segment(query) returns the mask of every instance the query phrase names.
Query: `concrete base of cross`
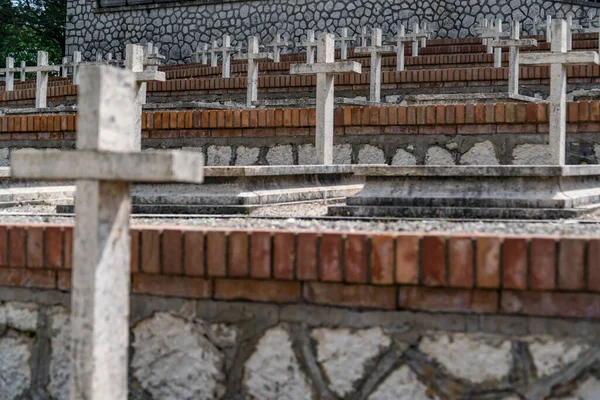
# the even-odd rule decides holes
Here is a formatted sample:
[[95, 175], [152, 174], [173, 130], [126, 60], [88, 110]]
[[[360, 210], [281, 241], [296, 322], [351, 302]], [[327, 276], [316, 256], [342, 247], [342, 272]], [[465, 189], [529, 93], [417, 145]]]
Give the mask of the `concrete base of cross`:
[[415, 167], [375, 166], [358, 167], [354, 173], [365, 178], [364, 189], [346, 200], [346, 206], [330, 206], [329, 215], [416, 217], [464, 218], [556, 219], [577, 217], [600, 208], [600, 165], [579, 166], [419, 166]]

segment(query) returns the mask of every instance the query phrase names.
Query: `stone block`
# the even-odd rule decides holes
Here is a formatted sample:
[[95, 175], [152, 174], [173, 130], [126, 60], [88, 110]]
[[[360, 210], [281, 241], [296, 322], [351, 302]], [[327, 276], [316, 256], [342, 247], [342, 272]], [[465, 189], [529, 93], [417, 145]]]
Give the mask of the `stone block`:
[[[299, 165], [315, 165], [316, 161], [316, 153], [314, 145], [310, 144], [307, 144], [298, 146], [298, 155]], [[335, 157], [335, 149], [334, 151], [334, 159]]]
[[292, 145], [277, 145], [270, 148], [267, 154], [266, 158], [269, 165], [293, 165], [294, 163], [292, 149]]
[[368, 398], [368, 400], [436, 400], [439, 398], [428, 393], [428, 389], [424, 384], [419, 381], [417, 375], [406, 365], [404, 365], [391, 373], [376, 389]]
[[348, 144], [340, 144], [334, 145], [333, 156], [333, 164], [352, 164], [352, 157], [351, 159], [352, 152], [352, 145]]
[[232, 155], [232, 148], [229, 146], [224, 146], [210, 145], [207, 150], [207, 166], [229, 166], [231, 161]]
[[392, 160], [391, 165], [401, 165], [410, 166], [415, 165], [417, 164], [417, 160], [415, 156], [411, 153], [403, 149], [397, 149], [397, 150]]
[[60, 400], [69, 398], [70, 352], [70, 320], [68, 311], [62, 307], [54, 307], [50, 312], [51, 354], [49, 374], [50, 380], [46, 388], [52, 397]]
[[385, 157], [384, 153], [380, 148], [367, 144], [360, 148], [358, 156], [358, 164], [385, 164]]
[[433, 146], [428, 149], [426, 153], [425, 162], [426, 165], [454, 165], [455, 163], [451, 153], [448, 151], [438, 146]]
[[0, 339], [0, 378], [0, 396], [4, 399], [19, 399], [30, 386], [32, 376], [30, 364], [32, 353], [33, 339], [23, 335], [19, 335], [15, 337], [5, 337]]
[[588, 347], [587, 345], [571, 340], [560, 340], [547, 336], [530, 337], [525, 341], [529, 342], [529, 351], [533, 359], [536, 369], [538, 377], [545, 377], [558, 372], [571, 363], [577, 360]]
[[472, 147], [464, 154], [462, 156], [460, 160], [460, 164], [467, 165], [498, 165], [499, 163], [497, 156], [496, 158], [495, 150], [493, 144], [489, 141], [486, 141], [477, 143]]
[[547, 165], [551, 159], [551, 154], [549, 145], [539, 144], [524, 144], [515, 146], [512, 154], [513, 158], [512, 165]]
[[253, 148], [243, 146], [239, 146], [236, 150], [236, 160], [235, 165], [245, 166], [254, 165], [258, 160], [259, 155], [260, 151], [260, 148], [256, 148], [252, 147]]

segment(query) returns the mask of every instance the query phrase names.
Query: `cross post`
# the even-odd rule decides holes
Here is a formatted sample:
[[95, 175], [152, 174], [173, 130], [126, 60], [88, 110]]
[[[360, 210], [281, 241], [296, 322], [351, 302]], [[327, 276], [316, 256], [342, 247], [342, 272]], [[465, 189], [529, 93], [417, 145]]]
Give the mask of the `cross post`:
[[549, 139], [553, 165], [565, 165], [566, 141], [566, 100], [567, 78], [567, 66], [578, 64], [600, 64], [599, 54], [592, 51], [567, 52], [568, 32], [569, 28], [565, 20], [552, 20], [552, 40], [550, 53], [528, 53], [520, 55], [520, 63], [524, 65], [550, 65], [550, 102]]
[[421, 39], [421, 46], [422, 48], [426, 48], [427, 43], [427, 39], [428, 39], [430, 34], [434, 33], [434, 31], [430, 29], [428, 29], [428, 25], [427, 22], [424, 21], [422, 24], [421, 34], [422, 32], [424, 35]]
[[122, 139], [133, 134], [134, 90], [136, 76], [130, 71], [99, 65], [88, 65], [82, 69], [78, 105], [79, 112], [76, 151], [21, 150], [11, 153], [11, 171], [15, 177], [40, 180], [76, 179], [75, 217], [72, 278], [70, 364], [70, 396], [71, 400], [96, 399], [127, 400], [128, 395], [129, 297], [130, 283], [130, 246], [129, 219], [131, 207], [130, 182], [186, 182], [201, 183], [202, 177], [203, 155], [187, 152], [169, 151], [142, 153], [132, 147], [132, 141]]
[[572, 41], [573, 31], [577, 31], [582, 29], [584, 28], [580, 25], [574, 25], [573, 23], [573, 19], [572, 15], [568, 15], [567, 18], [567, 27], [568, 25], [567, 34], [567, 50], [570, 51], [572, 50]]
[[248, 39], [248, 54], [234, 55], [234, 59], [242, 60], [247, 59], [248, 61], [247, 76], [247, 99], [246, 103], [248, 107], [251, 107], [253, 103], [258, 100], [258, 77], [259, 67], [258, 60], [273, 60], [273, 54], [268, 52], [259, 52], [259, 42], [258, 37], [250, 36]]
[[80, 81], [79, 78], [80, 64], [82, 59], [81, 54], [82, 53], [78, 51], [74, 51], [73, 54], [73, 84], [78, 86]]
[[167, 58], [159, 53], [159, 46], [155, 45], [152, 43], [147, 43], [144, 60], [144, 64], [147, 70], [152, 71], [158, 71], [159, 66], [160, 66], [162, 62]]
[[213, 40], [210, 52], [211, 56], [211, 67], [213, 67], [213, 68], [218, 66], [218, 40]]
[[6, 59], [5, 78], [5, 91], [13, 91], [14, 89], [15, 72], [19, 72], [22, 70], [19, 68], [15, 68], [14, 65], [14, 59], [11, 57], [7, 57]]
[[21, 61], [20, 68], [20, 81], [23, 82], [26, 80], [26, 61]]
[[354, 41], [356, 37], [352, 36], [348, 36], [348, 29], [349, 28], [345, 27], [341, 29], [341, 34], [340, 36], [335, 38], [335, 42], [336, 41], [340, 42], [341, 56], [340, 58], [343, 60], [347, 60], [348, 43]]
[[208, 48], [208, 44], [204, 43], [203, 45], [202, 43], [202, 48], [199, 47], [196, 52], [192, 54], [195, 58], [195, 62], [197, 63], [201, 63], [202, 65], [206, 65], [208, 62], [208, 58], [207, 56], [210, 52]]
[[231, 55], [237, 51], [237, 49], [231, 46], [231, 37], [228, 35], [224, 35], [222, 41], [222, 47], [213, 48], [213, 51], [221, 53], [222, 57], [222, 78], [230, 78], [231, 61]]
[[382, 30], [379, 28], [373, 28], [372, 31], [371, 46], [365, 47], [359, 47], [355, 48], [355, 53], [370, 53], [371, 57], [370, 70], [370, 96], [369, 100], [372, 102], [380, 102], [381, 98], [381, 74], [382, 68], [381, 61], [383, 53], [389, 53], [396, 52], [396, 47], [390, 45], [382, 46]]
[[299, 47], [306, 47], [306, 60], [308, 64], [314, 63], [316, 46], [315, 35], [314, 30], [306, 30], [306, 41], [299, 43]]
[[50, 72], [60, 72], [60, 66], [48, 66], [48, 53], [44, 51], [38, 51], [37, 56], [37, 66], [33, 67], [26, 67], [24, 72], [34, 72], [37, 74], [36, 81], [36, 97], [35, 108], [46, 108], [47, 102], [48, 76]]
[[509, 96], [515, 96], [519, 94], [519, 47], [526, 47], [537, 46], [537, 40], [533, 39], [520, 39], [520, 24], [517, 20], [510, 23], [511, 25], [510, 39], [497, 39], [493, 41], [493, 47], [509, 47], [509, 71], [508, 90]]
[[316, 152], [317, 164], [327, 165], [331, 165], [333, 160], [334, 102], [334, 75], [338, 74], [353, 73], [361, 73], [361, 64], [353, 61], [347, 61], [335, 62], [335, 46], [334, 37], [332, 34], [324, 33], [319, 36], [317, 47], [317, 62], [314, 64], [295, 64], [290, 67], [290, 74], [317, 74], [316, 101], [316, 141], [315, 146]]
[[368, 30], [369, 30], [369, 27], [365, 26], [364, 26], [362, 27], [361, 28], [361, 32], [359, 36], [360, 41], [360, 45], [361, 47], [365, 47], [368, 46], [368, 41], [370, 37]]
[[130, 135], [133, 141], [132, 147], [140, 152], [141, 148], [142, 114], [143, 106], [146, 102], [147, 82], [152, 81], [166, 81], [166, 76], [164, 72], [153, 70], [144, 71], [144, 49], [141, 45], [127, 44], [126, 51], [125, 68], [133, 72], [135, 76], [135, 80], [134, 135]]
[[405, 42], [412, 42], [412, 39], [406, 36], [405, 29], [405, 25], [400, 25], [397, 34], [394, 38], [396, 45], [396, 52], [397, 58], [396, 67], [396, 71], [404, 71], [405, 67]]
[[273, 42], [267, 45], [267, 47], [269, 47], [273, 48], [273, 57], [274, 55], [273, 61], [276, 62], [280, 62], [280, 57], [281, 51], [289, 46], [288, 42], [282, 39], [281, 35], [278, 31], [275, 36], [275, 38]]
[[510, 33], [502, 32], [502, 20], [499, 19], [495, 21], [482, 31], [481, 36], [486, 41], [488, 48], [488, 54], [494, 53], [494, 67], [499, 69], [502, 65], [502, 49], [498, 47], [495, 50], [493, 44], [495, 40], [507, 38], [510, 36]]

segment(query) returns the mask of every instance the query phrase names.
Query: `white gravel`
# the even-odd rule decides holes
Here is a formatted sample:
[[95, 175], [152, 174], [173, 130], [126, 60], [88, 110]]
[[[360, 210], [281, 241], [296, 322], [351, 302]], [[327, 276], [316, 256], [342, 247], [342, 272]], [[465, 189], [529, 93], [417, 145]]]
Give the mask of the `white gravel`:
[[[187, 225], [211, 228], [236, 229], [271, 229], [358, 231], [415, 232], [451, 232], [517, 234], [572, 235], [600, 236], [600, 221], [590, 218], [579, 220], [536, 221], [459, 221], [435, 219], [409, 220], [339, 220], [323, 218], [327, 209], [327, 204], [323, 202], [314, 204], [304, 204], [292, 206], [266, 207], [257, 210], [250, 216], [239, 216], [227, 218], [210, 216], [202, 217], [184, 216], [174, 217], [132, 217], [132, 225]], [[0, 222], [73, 223], [73, 218], [42, 215], [17, 215], [14, 213], [39, 213], [50, 214], [54, 213], [54, 206], [21, 206], [0, 210]]]

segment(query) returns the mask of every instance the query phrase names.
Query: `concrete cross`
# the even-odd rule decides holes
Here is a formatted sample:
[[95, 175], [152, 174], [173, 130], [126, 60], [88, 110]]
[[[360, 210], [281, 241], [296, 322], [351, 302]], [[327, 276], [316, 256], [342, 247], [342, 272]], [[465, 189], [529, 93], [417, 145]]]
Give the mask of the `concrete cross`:
[[405, 25], [400, 25], [397, 34], [394, 38], [394, 40], [396, 43], [396, 52], [397, 58], [396, 67], [396, 71], [404, 71], [405, 67], [405, 42], [411, 42], [414, 40], [411, 38], [406, 36], [405, 29]]
[[567, 23], [563, 20], [553, 20], [552, 25], [551, 53], [528, 53], [520, 55], [520, 63], [524, 65], [550, 65], [550, 120], [549, 124], [550, 142], [550, 147], [552, 155], [552, 164], [559, 165], [565, 165], [566, 109], [567, 66], [577, 64], [600, 64], [599, 54], [593, 51], [567, 52], [568, 33], [569, 29]]
[[573, 38], [572, 40], [573, 31], [578, 31], [584, 28], [580, 25], [574, 25], [573, 22], [573, 17], [569, 14], [567, 17], [567, 24], [568, 28], [567, 32], [568, 36], [567, 41], [567, 49], [568, 51], [572, 50], [572, 46]]
[[95, 61], [97, 63], [103, 63], [103, 54], [101, 50], [97, 50], [96, 52]]
[[47, 103], [48, 74], [52, 72], [60, 72], [60, 66], [48, 66], [48, 53], [44, 51], [38, 51], [37, 56], [37, 66], [33, 67], [26, 67], [24, 72], [36, 73], [36, 97], [35, 108], [46, 108]]
[[341, 28], [341, 34], [340, 36], [335, 38], [335, 41], [340, 42], [341, 55], [341, 59], [343, 60], [347, 60], [348, 43], [354, 41], [356, 37], [352, 36], [349, 36], [348, 32], [348, 28], [344, 27], [345, 28]]
[[594, 27], [593, 25], [593, 21], [590, 21], [589, 27], [584, 30], [584, 32], [589, 33], [598, 33], [599, 35], [599, 41], [598, 39], [599, 47], [598, 51], [600, 54], [600, 15], [598, 18], [598, 27]]
[[69, 69], [68, 59], [67, 57], [63, 57], [62, 59], [61, 70], [61, 77], [63, 78], [67, 78], [68, 76], [68, 67]]
[[5, 91], [13, 91], [14, 89], [14, 77], [16, 72], [22, 72], [21, 68], [15, 68], [14, 65], [14, 59], [11, 57], [7, 57], [6, 60], [6, 66], [4, 70], [5, 72]]
[[434, 33], [434, 31], [430, 29], [428, 29], [428, 25], [427, 22], [424, 21], [422, 24], [421, 33], [425, 35], [421, 39], [421, 47], [424, 48], [425, 48], [427, 44], [427, 40], [429, 37], [429, 35]]
[[316, 46], [315, 36], [315, 32], [312, 30], [307, 30], [306, 37], [306, 41], [300, 43], [300, 47], [305, 47], [306, 49], [306, 59], [308, 64], [310, 64], [314, 63]]
[[380, 102], [381, 98], [380, 91], [381, 93], [381, 74], [382, 68], [381, 61], [383, 53], [391, 53], [396, 52], [396, 46], [382, 45], [382, 30], [378, 28], [373, 28], [372, 31], [371, 46], [365, 47], [359, 47], [355, 48], [355, 53], [370, 53], [371, 57], [370, 70], [370, 96], [369, 100], [372, 102]]
[[210, 54], [207, 43], [203, 43], [202, 48], [199, 47], [196, 52], [192, 54], [195, 58], [195, 62], [197, 63], [201, 63], [202, 65], [206, 65], [208, 62], [208, 54]]
[[266, 52], [259, 52], [259, 42], [258, 38], [254, 36], [250, 36], [248, 39], [248, 53], [234, 56], [235, 59], [244, 60], [248, 60], [247, 77], [247, 98], [246, 103], [248, 107], [251, 107], [253, 103], [258, 100], [258, 76], [259, 68], [258, 60], [273, 60], [273, 54]]
[[222, 41], [222, 47], [213, 48], [213, 51], [221, 53], [222, 59], [222, 78], [230, 78], [231, 60], [231, 55], [237, 51], [237, 48], [231, 46], [231, 37], [228, 35], [224, 35]]
[[161, 72], [156, 70], [150, 70], [144, 71], [144, 47], [139, 45], [127, 44], [126, 51], [125, 68], [133, 72], [135, 76], [135, 94], [134, 133], [131, 137], [134, 142], [132, 146], [136, 151], [141, 151], [142, 112], [143, 106], [146, 102], [147, 81], [160, 81], [164, 82], [166, 78], [165, 72]]
[[360, 45], [361, 47], [365, 47], [368, 46], [368, 41], [370, 37], [369, 32], [369, 27], [365, 26], [361, 27], [361, 32], [359, 36], [360, 41]]
[[280, 57], [281, 51], [289, 46], [289, 45], [288, 41], [282, 39], [281, 35], [278, 31], [275, 36], [275, 40], [271, 43], [266, 46], [269, 47], [273, 48], [273, 57], [274, 55], [273, 61], [276, 62], [280, 62]]
[[213, 67], [213, 68], [218, 66], [218, 49], [217, 51], [218, 45], [218, 40], [213, 40], [212, 45], [210, 52], [211, 56], [211, 67]]
[[159, 67], [166, 58], [166, 57], [160, 54], [159, 50], [159, 46], [152, 43], [147, 43], [145, 51], [144, 60], [144, 64], [147, 70], [158, 71]]
[[75, 85], [79, 85], [80, 80], [79, 79], [79, 75], [81, 60], [82, 62], [81, 52], [77, 51], [73, 51], [73, 73], [72, 77], [74, 86]]
[[413, 32], [409, 34], [406, 34], [406, 37], [411, 39], [412, 43], [412, 56], [416, 56], [415, 57], [419, 55], [419, 43], [422, 38], [426, 38], [428, 36], [425, 34], [420, 32], [420, 29], [418, 23], [414, 23], [413, 26]]
[[519, 95], [519, 47], [526, 47], [537, 46], [537, 41], [534, 39], [520, 39], [520, 24], [517, 20], [510, 23], [511, 25], [510, 39], [497, 39], [492, 43], [493, 47], [509, 47], [509, 75], [508, 90], [510, 98], [517, 98]]
[[20, 81], [23, 82], [26, 80], [26, 61], [21, 61], [20, 74]]
[[502, 49], [498, 48], [494, 49], [492, 45], [493, 41], [499, 39], [508, 38], [511, 34], [502, 31], [502, 19], [497, 19], [490, 25], [488, 25], [488, 28], [481, 33], [481, 37], [487, 39], [488, 54], [494, 53], [494, 67], [499, 69], [502, 65]]
[[314, 64], [295, 64], [290, 67], [290, 74], [317, 74], [316, 101], [316, 141], [315, 146], [316, 152], [317, 164], [329, 165], [332, 164], [334, 116], [334, 75], [338, 74], [353, 73], [361, 73], [361, 64], [353, 61], [347, 61], [335, 62], [335, 46], [334, 37], [332, 34], [324, 33], [319, 36], [317, 47], [317, 62]]
[[131, 206], [130, 182], [201, 182], [203, 171], [202, 154], [175, 151], [141, 152], [132, 147], [132, 140], [122, 140], [133, 134], [134, 92], [135, 78], [132, 72], [107, 66], [90, 65], [83, 67], [79, 94], [77, 151], [22, 150], [11, 153], [12, 174], [16, 177], [31, 179], [76, 180], [75, 217], [72, 278], [70, 364], [70, 399], [99, 399], [126, 400], [128, 396], [129, 295], [130, 283], [130, 246], [129, 221]]
[[536, 19], [536, 23], [534, 23], [534, 29], [535, 27], [534, 33], [537, 34], [537, 29], [540, 28], [544, 29], [546, 41], [549, 42], [551, 41], [551, 37], [552, 29], [551, 30], [552, 22], [552, 16], [547, 14], [545, 22], [538, 22], [537, 16]]

